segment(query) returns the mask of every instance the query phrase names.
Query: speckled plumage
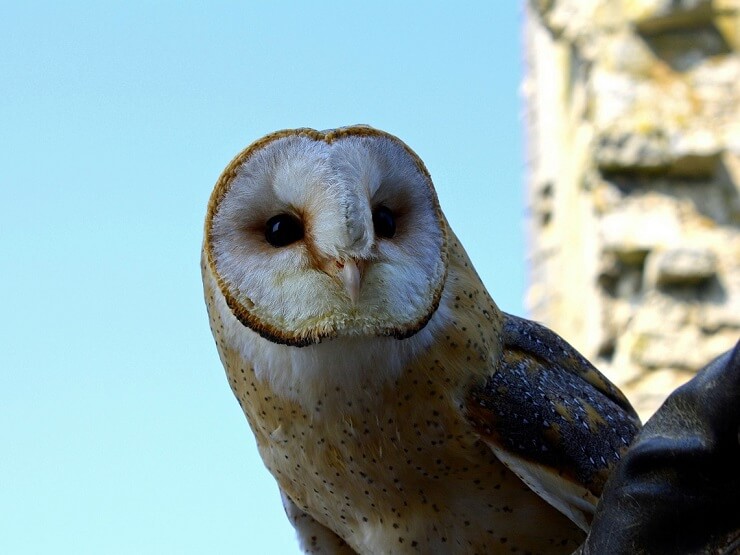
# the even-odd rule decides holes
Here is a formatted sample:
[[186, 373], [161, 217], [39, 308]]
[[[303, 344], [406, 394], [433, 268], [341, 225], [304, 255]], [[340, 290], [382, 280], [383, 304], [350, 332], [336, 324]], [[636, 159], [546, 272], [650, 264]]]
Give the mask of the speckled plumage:
[[[202, 262], [205, 295], [214, 337], [231, 386], [251, 426], [264, 461], [282, 489], [285, 508], [307, 553], [570, 553], [581, 542], [605, 475], [638, 428], [634, 412], [618, 391], [566, 343], [547, 330], [498, 311], [440, 210], [427, 171], [416, 155], [394, 137], [361, 125], [330, 132], [294, 130], [268, 136], [243, 152], [225, 171], [209, 204]], [[249, 274], [250, 251], [269, 254], [272, 247], [255, 236], [263, 231], [229, 216], [228, 224], [218, 224], [222, 204], [231, 202], [235, 213], [249, 219], [249, 191], [266, 179], [277, 197], [275, 210], [294, 210], [305, 221], [305, 238], [277, 254], [274, 270], [262, 263], [258, 277]], [[379, 204], [389, 205], [398, 220], [398, 235], [388, 239], [355, 233]], [[281, 174], [301, 181], [300, 171], [281, 171], [281, 164], [302, 165], [301, 157], [316, 157], [305, 185], [289, 185], [301, 192], [285, 203]], [[351, 258], [363, 269], [360, 298], [350, 302], [342, 288], [341, 267]], [[312, 195], [323, 195], [326, 189], [334, 191], [321, 202], [350, 232], [333, 232], [322, 214], [306, 214]], [[316, 316], [298, 326], [284, 319], [284, 329], [275, 329], [281, 302]], [[307, 288], [296, 273], [296, 289], [251, 296], [248, 283], [292, 286], [293, 272], [305, 272]], [[334, 238], [314, 238], [323, 229]], [[264, 171], [255, 164], [275, 164]]]

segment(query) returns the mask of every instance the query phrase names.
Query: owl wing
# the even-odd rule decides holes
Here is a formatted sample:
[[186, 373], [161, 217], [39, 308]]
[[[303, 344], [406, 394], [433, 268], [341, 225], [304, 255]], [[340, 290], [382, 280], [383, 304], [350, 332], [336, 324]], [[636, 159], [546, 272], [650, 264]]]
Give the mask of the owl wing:
[[640, 428], [639, 418], [623, 394], [570, 345], [552, 331], [534, 322], [505, 314], [501, 360], [494, 374], [484, 383], [472, 387], [466, 398], [467, 417], [477, 432], [499, 458], [532, 489], [582, 528], [587, 531], [600, 494], [607, 477]]

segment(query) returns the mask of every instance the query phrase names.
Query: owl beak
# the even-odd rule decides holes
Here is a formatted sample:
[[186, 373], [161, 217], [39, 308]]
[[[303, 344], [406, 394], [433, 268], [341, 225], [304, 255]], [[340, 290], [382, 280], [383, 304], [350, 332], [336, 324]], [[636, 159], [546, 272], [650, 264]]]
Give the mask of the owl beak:
[[341, 267], [340, 275], [343, 286], [353, 304], [356, 304], [360, 296], [361, 274], [360, 268], [357, 262], [353, 259], [350, 258], [337, 263], [342, 266]]

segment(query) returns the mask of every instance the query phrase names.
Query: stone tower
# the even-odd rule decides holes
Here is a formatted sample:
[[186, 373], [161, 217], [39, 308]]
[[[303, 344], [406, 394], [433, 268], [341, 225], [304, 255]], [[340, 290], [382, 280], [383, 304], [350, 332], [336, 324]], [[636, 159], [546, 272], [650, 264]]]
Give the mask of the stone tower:
[[531, 317], [555, 329], [622, 387], [644, 418], [654, 411], [666, 395], [712, 358], [733, 345], [740, 336], [740, 0], [531, 0], [526, 7], [526, 78], [523, 86], [527, 112], [529, 169], [528, 212], [530, 283], [527, 302]]

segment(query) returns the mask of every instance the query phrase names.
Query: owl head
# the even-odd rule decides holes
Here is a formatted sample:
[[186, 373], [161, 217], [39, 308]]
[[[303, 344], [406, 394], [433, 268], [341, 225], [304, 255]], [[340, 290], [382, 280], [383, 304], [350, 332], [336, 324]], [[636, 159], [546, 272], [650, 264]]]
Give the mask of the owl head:
[[447, 228], [428, 172], [419, 157], [395, 136], [364, 126], [355, 126], [322, 132], [310, 129], [285, 130], [271, 134], [246, 147], [223, 171], [210, 198], [205, 222], [204, 261], [230, 311], [240, 323], [272, 342], [299, 348], [335, 339], [374, 336], [403, 339], [414, 335], [428, 323], [440, 303], [447, 267]]

